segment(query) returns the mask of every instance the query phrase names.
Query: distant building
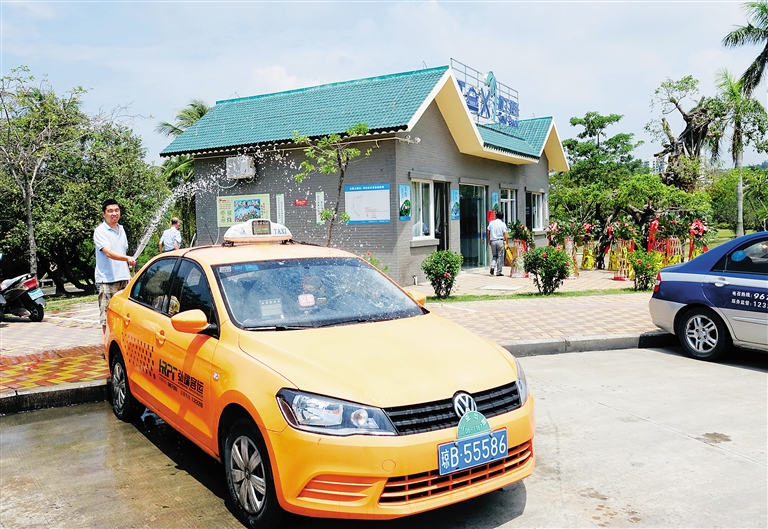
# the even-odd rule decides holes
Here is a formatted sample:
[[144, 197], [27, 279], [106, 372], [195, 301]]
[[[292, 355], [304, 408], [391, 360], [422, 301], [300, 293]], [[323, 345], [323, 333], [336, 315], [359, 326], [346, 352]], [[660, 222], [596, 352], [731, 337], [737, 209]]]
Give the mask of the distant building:
[[548, 217], [549, 171], [566, 171], [569, 167], [552, 117], [518, 120], [517, 93], [498, 83], [492, 73], [483, 75], [454, 61], [454, 65], [323, 85], [277, 93], [219, 101], [210, 111], [163, 150], [161, 156], [193, 155], [196, 178], [200, 188], [196, 198], [198, 243], [221, 243], [223, 232], [234, 223], [257, 216], [287, 225], [295, 239], [325, 245], [326, 228], [318, 213], [337, 199], [338, 175], [313, 174], [300, 185], [292, 179], [304, 157], [302, 148], [292, 142], [294, 131], [315, 139], [333, 133], [342, 133], [357, 122], [368, 124], [369, 133], [357, 141], [362, 152], [372, 148], [372, 154], [355, 159], [349, 166], [341, 195], [341, 209], [352, 218], [348, 224], [335, 227], [333, 245], [364, 255], [369, 250], [388, 268], [387, 274], [402, 285], [425, 279], [419, 264], [434, 250], [451, 249], [464, 255], [464, 267], [487, 267], [490, 260], [486, 232], [490, 209], [503, 210], [506, 222], [519, 219], [533, 229], [539, 244], [544, 244]]
[[664, 172], [667, 166], [667, 161], [666, 156], [662, 157], [658, 157], [648, 158], [643, 160], [643, 165], [648, 168], [652, 174], [660, 174]]

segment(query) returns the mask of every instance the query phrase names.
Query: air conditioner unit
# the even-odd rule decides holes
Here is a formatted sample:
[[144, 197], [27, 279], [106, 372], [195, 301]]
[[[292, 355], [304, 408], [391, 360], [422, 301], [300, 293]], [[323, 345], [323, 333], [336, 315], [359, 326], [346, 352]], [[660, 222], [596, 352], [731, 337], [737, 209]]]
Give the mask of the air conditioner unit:
[[256, 174], [256, 169], [253, 157], [246, 155], [239, 156], [231, 157], [226, 158], [226, 176], [228, 180], [253, 178]]

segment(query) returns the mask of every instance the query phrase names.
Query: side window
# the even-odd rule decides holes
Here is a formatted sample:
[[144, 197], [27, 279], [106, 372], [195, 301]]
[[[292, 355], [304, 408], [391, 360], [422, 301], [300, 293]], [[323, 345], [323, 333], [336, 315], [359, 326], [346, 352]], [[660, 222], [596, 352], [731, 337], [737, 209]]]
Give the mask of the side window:
[[168, 292], [170, 285], [170, 281], [177, 259], [162, 259], [155, 262], [146, 270], [141, 275], [135, 283], [131, 292], [131, 298], [138, 302], [152, 307], [160, 312], [167, 312], [168, 308]]
[[741, 247], [727, 256], [724, 267], [725, 271], [764, 275], [768, 275], [768, 239], [763, 239]]
[[193, 309], [200, 309], [205, 313], [209, 323], [215, 322], [213, 301], [211, 291], [202, 268], [194, 262], [184, 259], [179, 267], [171, 294], [169, 311], [171, 315]]

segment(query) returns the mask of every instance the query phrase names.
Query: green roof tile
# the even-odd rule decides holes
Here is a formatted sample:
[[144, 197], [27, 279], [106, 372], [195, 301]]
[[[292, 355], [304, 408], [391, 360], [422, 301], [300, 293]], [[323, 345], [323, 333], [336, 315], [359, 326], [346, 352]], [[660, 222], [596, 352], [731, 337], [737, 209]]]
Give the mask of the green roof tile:
[[270, 94], [219, 101], [209, 112], [162, 151], [161, 155], [166, 156], [215, 149], [290, 140], [295, 129], [301, 134], [313, 137], [342, 132], [358, 122], [366, 123], [370, 130], [396, 130], [406, 126], [449, 67], [434, 68], [324, 85]]
[[535, 158], [540, 158], [553, 118], [545, 117], [525, 120], [520, 120], [517, 128], [495, 123], [489, 124], [478, 124], [477, 127], [485, 146], [513, 153]]

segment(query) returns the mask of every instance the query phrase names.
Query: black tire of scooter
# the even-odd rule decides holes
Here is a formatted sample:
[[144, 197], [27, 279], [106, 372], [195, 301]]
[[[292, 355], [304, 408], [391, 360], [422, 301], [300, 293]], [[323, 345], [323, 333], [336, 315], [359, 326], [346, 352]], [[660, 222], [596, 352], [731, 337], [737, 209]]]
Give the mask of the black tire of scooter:
[[41, 322], [44, 317], [44, 310], [43, 306], [38, 304], [33, 301], [29, 301], [25, 303], [25, 308], [30, 312], [29, 317], [30, 321], [35, 322]]

